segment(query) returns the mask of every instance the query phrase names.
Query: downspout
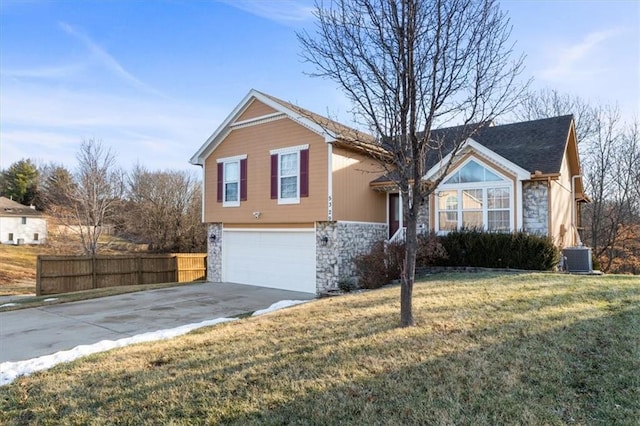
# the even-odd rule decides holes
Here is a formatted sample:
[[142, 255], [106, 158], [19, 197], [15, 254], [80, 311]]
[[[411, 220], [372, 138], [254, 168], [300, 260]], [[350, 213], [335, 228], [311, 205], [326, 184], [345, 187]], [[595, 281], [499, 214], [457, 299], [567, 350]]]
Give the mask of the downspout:
[[581, 247], [583, 245], [577, 228], [577, 210], [576, 206], [575, 187], [575, 182], [576, 178], [582, 178], [582, 175], [572, 175], [572, 198], [571, 202], [572, 210], [572, 226], [574, 230], [577, 242], [577, 246]]

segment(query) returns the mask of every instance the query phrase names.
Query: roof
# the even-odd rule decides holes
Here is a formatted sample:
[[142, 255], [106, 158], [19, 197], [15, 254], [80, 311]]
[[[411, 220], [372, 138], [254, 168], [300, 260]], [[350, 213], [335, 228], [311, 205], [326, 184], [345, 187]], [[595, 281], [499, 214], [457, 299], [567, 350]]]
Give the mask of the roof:
[[471, 138], [501, 156], [511, 161], [532, 173], [539, 171], [543, 174], [555, 174], [560, 172], [562, 162], [573, 119], [573, 115], [565, 115], [556, 117], [482, 128], [477, 135]]
[[[503, 158], [513, 163], [532, 174], [539, 172], [543, 175], [559, 175], [573, 119], [572, 115], [555, 117], [501, 125], [493, 125], [489, 123], [478, 126], [478, 130], [469, 138]], [[431, 140], [442, 141], [442, 151], [434, 150], [427, 154], [425, 170], [430, 170], [444, 157], [450, 153], [454, 145], [465, 134], [463, 126], [456, 126], [432, 130]], [[383, 176], [373, 181], [373, 183], [388, 182], [391, 178], [387, 176]]]
[[[457, 126], [432, 130], [431, 135], [432, 140], [442, 141], [442, 150], [430, 150], [426, 159], [425, 170], [429, 170], [451, 152], [456, 141], [469, 138], [503, 158], [532, 174], [539, 172], [543, 175], [559, 174], [573, 120], [572, 114], [550, 118], [502, 125], [487, 123], [481, 125]], [[204, 160], [228, 134], [234, 122], [251, 102], [256, 99], [272, 107], [280, 113], [323, 136], [326, 142], [340, 144], [345, 147], [370, 152], [384, 153], [384, 149], [372, 136], [310, 111], [262, 92], [252, 89], [189, 161], [193, 164], [203, 165]], [[469, 127], [479, 129], [469, 137], [467, 133]], [[390, 177], [381, 177], [374, 181], [388, 181]]]
[[27, 206], [23, 205], [8, 198], [4, 197], [0, 197], [0, 216], [6, 217], [9, 216], [13, 217], [14, 216], [20, 217], [29, 216], [41, 216], [43, 215], [34, 208]]
[[255, 99], [273, 108], [281, 114], [323, 136], [326, 142], [335, 143], [342, 143], [348, 148], [363, 150], [372, 150], [381, 149], [376, 144], [374, 137], [293, 104], [256, 90], [252, 89], [190, 159], [191, 163], [195, 165], [203, 165], [205, 159], [218, 145], [226, 136], [232, 127], [235, 121], [251, 103]]

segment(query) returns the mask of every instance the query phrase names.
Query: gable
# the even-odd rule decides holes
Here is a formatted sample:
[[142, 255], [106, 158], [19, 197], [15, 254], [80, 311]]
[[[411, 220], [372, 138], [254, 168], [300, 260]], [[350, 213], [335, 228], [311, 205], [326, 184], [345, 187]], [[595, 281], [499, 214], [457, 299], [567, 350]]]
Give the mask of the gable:
[[240, 115], [234, 122], [236, 123], [276, 113], [278, 112], [273, 108], [255, 99], [253, 99], [246, 109]]
[[252, 89], [189, 160], [191, 164], [203, 166], [206, 159], [218, 146], [225, 137], [236, 127], [256, 124], [257, 121], [266, 121], [287, 118], [321, 136], [325, 142], [335, 142], [338, 130], [346, 127], [305, 110]]
[[[520, 180], [525, 180], [530, 178], [530, 173], [526, 170], [514, 163], [492, 151], [472, 139], [468, 139], [464, 144], [458, 155], [459, 159], [455, 159], [448, 171], [448, 176], [443, 181], [451, 179], [461, 164], [465, 164], [466, 160], [471, 157], [477, 159], [473, 161], [481, 167], [497, 170], [505, 176], [512, 176]], [[438, 178], [443, 168], [450, 160], [452, 154], [448, 154], [439, 162], [433, 165], [427, 172], [424, 177], [425, 180], [434, 180]]]

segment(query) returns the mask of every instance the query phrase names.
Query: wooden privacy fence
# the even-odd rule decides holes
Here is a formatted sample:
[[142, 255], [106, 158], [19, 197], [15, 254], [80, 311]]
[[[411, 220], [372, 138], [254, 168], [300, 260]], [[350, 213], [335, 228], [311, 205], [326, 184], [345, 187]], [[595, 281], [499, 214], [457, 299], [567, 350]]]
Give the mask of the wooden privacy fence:
[[96, 256], [37, 256], [37, 270], [36, 295], [57, 294], [92, 289], [120, 286], [174, 282], [190, 282], [206, 279], [206, 253], [189, 253], [183, 254]]

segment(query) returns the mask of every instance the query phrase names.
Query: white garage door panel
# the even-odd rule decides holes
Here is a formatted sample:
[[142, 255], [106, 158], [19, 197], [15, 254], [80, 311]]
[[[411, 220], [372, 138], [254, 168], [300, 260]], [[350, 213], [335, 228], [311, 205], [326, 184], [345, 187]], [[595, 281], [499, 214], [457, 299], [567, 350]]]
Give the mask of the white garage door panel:
[[315, 277], [316, 270], [315, 239], [315, 231], [296, 232], [274, 231], [230, 231], [224, 231], [223, 240], [223, 281], [314, 293], [316, 292]]

